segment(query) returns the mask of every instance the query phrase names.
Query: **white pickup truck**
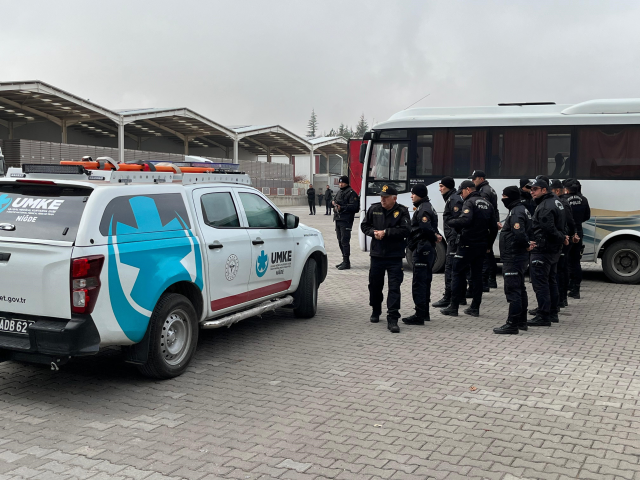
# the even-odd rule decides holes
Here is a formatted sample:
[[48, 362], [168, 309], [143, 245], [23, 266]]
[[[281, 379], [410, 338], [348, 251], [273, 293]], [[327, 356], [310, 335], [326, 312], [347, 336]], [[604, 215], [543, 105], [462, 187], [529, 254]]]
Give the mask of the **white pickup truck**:
[[300, 224], [296, 216], [280, 212], [265, 196], [250, 186], [249, 176], [233, 173], [183, 173], [86, 170], [82, 165], [23, 165], [22, 169], [11, 168], [0, 182], [0, 360], [46, 363], [55, 369], [73, 357], [95, 354], [105, 346], [123, 346], [128, 361], [136, 364], [143, 374], [156, 378], [169, 378], [182, 374], [195, 353], [199, 328], [220, 328], [279, 307], [293, 308], [296, 317], [314, 317], [317, 307], [317, 291], [327, 274], [327, 257], [320, 231]]

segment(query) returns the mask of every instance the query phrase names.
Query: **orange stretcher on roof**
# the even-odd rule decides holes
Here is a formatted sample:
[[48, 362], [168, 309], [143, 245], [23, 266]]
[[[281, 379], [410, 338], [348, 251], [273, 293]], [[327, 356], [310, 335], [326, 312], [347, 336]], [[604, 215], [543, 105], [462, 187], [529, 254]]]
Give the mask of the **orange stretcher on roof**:
[[162, 164], [142, 163], [123, 163], [113, 164], [109, 162], [87, 161], [61, 161], [60, 165], [81, 165], [88, 170], [108, 170], [131, 171], [151, 171], [177, 173], [207, 173], [214, 172], [215, 168], [203, 167], [179, 167], [170, 163]]

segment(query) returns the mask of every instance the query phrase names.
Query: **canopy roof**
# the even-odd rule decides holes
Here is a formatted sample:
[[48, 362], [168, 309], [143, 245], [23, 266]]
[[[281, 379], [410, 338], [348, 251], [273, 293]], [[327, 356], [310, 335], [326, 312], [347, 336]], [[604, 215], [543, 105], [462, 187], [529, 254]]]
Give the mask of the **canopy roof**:
[[33, 121], [46, 119], [60, 126], [96, 119], [103, 119], [118, 123], [119, 115], [115, 112], [100, 106], [92, 102], [40, 81], [35, 81], [7, 82], [0, 82], [0, 120], [5, 126], [10, 122], [27, 123]]
[[255, 154], [266, 155], [269, 148], [271, 154], [283, 154], [287, 156], [305, 154], [309, 155], [311, 146], [307, 139], [301, 137], [278, 125], [264, 125], [260, 126], [240, 126], [232, 127], [242, 147]]
[[314, 138], [309, 140], [314, 149], [314, 151], [325, 155], [334, 154], [344, 156], [348, 154], [346, 138], [335, 136], [332, 137], [326, 136]]

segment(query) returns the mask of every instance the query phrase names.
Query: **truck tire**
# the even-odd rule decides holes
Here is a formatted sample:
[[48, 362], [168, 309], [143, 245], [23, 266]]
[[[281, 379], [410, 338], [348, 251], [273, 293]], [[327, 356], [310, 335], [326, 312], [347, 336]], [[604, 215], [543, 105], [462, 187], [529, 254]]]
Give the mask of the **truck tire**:
[[194, 307], [188, 299], [181, 294], [169, 293], [162, 296], [155, 307], [150, 320], [150, 337], [148, 357], [146, 363], [138, 366], [139, 371], [144, 375], [151, 378], [162, 379], [172, 378], [180, 375], [185, 371], [194, 355], [196, 349], [198, 337], [198, 324]]
[[[446, 245], [442, 242], [437, 243], [435, 248], [436, 252], [436, 259], [433, 266], [432, 271], [434, 273], [439, 273], [443, 271], [445, 263], [446, 257]], [[406, 251], [406, 259], [409, 269], [413, 271], [413, 251], [407, 248]]]
[[298, 288], [295, 293], [295, 302], [294, 315], [299, 318], [310, 318], [314, 317], [317, 311], [318, 282], [317, 279], [317, 264], [313, 258], [309, 258], [302, 272]]
[[640, 243], [632, 240], [621, 240], [607, 246], [602, 257], [602, 264], [605, 275], [614, 283], [635, 284], [640, 283]]

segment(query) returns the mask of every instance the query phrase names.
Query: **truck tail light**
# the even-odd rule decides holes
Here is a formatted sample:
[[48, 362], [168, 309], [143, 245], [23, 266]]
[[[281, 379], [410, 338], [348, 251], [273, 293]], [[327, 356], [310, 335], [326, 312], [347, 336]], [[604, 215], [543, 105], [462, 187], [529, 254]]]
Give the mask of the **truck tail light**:
[[96, 255], [71, 259], [71, 283], [70, 287], [71, 299], [71, 308], [73, 313], [89, 314], [93, 311], [101, 286], [100, 279], [100, 275], [104, 262], [104, 255]]

